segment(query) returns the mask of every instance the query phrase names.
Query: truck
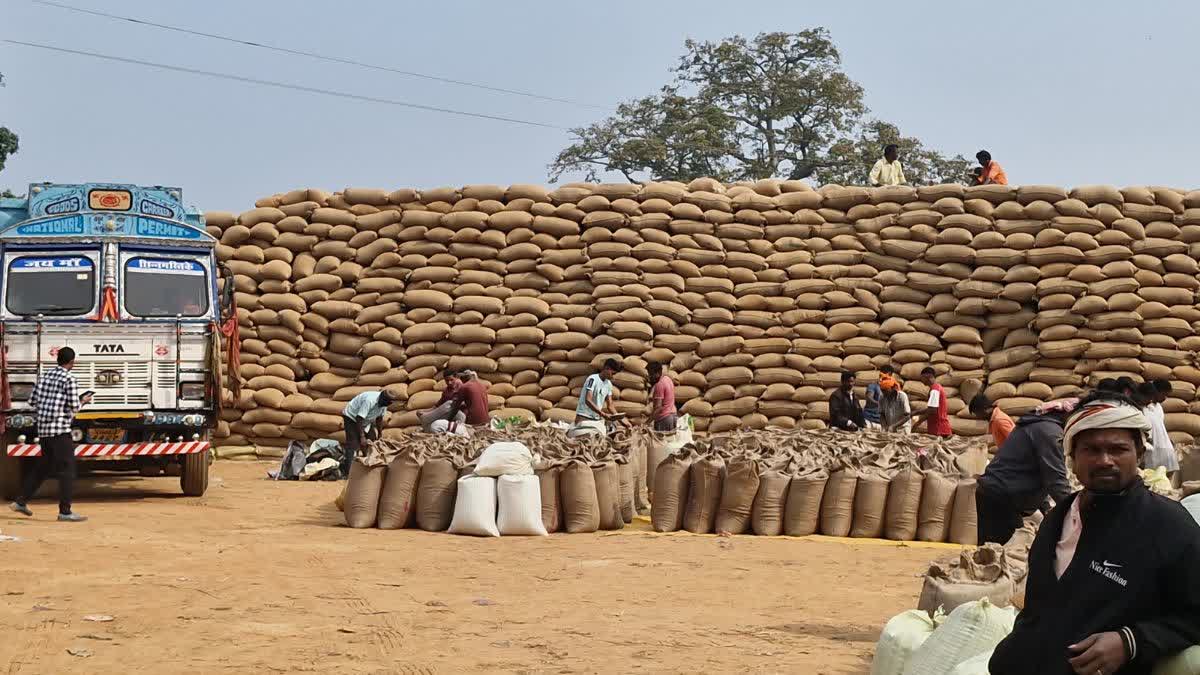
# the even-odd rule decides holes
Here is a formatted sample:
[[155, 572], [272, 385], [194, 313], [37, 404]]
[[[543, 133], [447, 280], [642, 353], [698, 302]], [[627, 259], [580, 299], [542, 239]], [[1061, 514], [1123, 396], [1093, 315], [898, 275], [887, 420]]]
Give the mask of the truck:
[[61, 184], [31, 184], [25, 198], [0, 198], [0, 405], [4, 423], [0, 453], [0, 493], [7, 499], [16, 498], [24, 472], [31, 470], [41, 452], [37, 431], [37, 412], [30, 404], [30, 393], [40, 373], [57, 366], [56, 355], [66, 346], [77, 353], [73, 372], [81, 392], [93, 391], [93, 400], [77, 414], [72, 432], [80, 475], [133, 471], [144, 476], [178, 476], [184, 495], [202, 496], [208, 487], [212, 432], [219, 416], [222, 311], [217, 283], [216, 239], [206, 231], [203, 214], [183, 203], [180, 188], [107, 183]]

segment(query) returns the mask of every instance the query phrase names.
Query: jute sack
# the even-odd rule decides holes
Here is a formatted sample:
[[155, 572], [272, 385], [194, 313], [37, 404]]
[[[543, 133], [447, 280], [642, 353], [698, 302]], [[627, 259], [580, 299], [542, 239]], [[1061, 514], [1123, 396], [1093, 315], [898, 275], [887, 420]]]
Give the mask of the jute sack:
[[683, 525], [687, 502], [690, 477], [690, 469], [693, 459], [689, 453], [678, 453], [666, 457], [657, 467], [653, 480], [653, 498], [651, 504], [651, 519], [654, 530], [658, 532], [677, 532]]
[[777, 469], [769, 469], [760, 475], [759, 487], [752, 506], [752, 530], [757, 536], [776, 536], [783, 533], [784, 513], [791, 477]]
[[722, 479], [724, 471], [724, 461], [718, 457], [705, 457], [692, 464], [689, 473], [689, 482], [687, 502], [683, 523], [683, 529], [698, 534], [708, 534], [713, 532], [722, 494]]
[[387, 470], [385, 465], [369, 467], [359, 461], [352, 462], [343, 509], [346, 524], [353, 528], [370, 528], [376, 526], [379, 510], [380, 498]]
[[606, 530], [618, 530], [624, 527], [625, 522], [622, 516], [622, 508], [620, 482], [620, 473], [617, 463], [609, 461], [592, 465], [593, 478], [596, 486], [597, 502], [599, 509], [599, 529]]
[[891, 480], [888, 493], [885, 519], [884, 536], [888, 539], [899, 541], [913, 541], [916, 537], [924, 476], [919, 469], [911, 467], [897, 473]]
[[760, 488], [759, 462], [755, 460], [743, 459], [731, 461], [728, 465], [722, 488], [719, 510], [716, 521], [716, 533], [743, 534], [750, 531], [755, 500]]
[[570, 460], [562, 470], [559, 485], [559, 495], [562, 511], [564, 530], [569, 533], [595, 532], [599, 529], [601, 521], [600, 505], [598, 499], [596, 482], [591, 466], [580, 460]]
[[432, 532], [445, 531], [449, 526], [453, 515], [457, 492], [458, 470], [449, 458], [434, 458], [426, 462], [420, 472], [417, 493], [417, 504], [416, 523], [420, 529]]
[[1004, 550], [999, 544], [988, 544], [974, 549], [964, 549], [956, 559], [938, 561], [932, 564], [926, 575], [921, 595], [918, 602], [918, 608], [932, 612], [940, 608], [944, 611], [952, 611], [960, 605], [986, 598], [998, 606], [1009, 606], [1014, 589], [1014, 584]]
[[958, 482], [956, 487], [949, 531], [949, 542], [968, 546], [976, 546], [978, 534], [975, 492], [977, 484], [975, 479], [965, 479]]
[[623, 522], [627, 524], [632, 522], [636, 511], [634, 503], [634, 465], [631, 461], [617, 464], [619, 479], [619, 497], [620, 511]]
[[807, 536], [817, 532], [820, 522], [823, 499], [829, 476], [822, 470], [793, 476], [789, 485], [784, 518], [784, 533], [789, 536]]
[[633, 461], [631, 462], [634, 484], [634, 508], [635, 514], [643, 514], [648, 513], [650, 505], [647, 478], [647, 456], [650, 439], [649, 434], [644, 434], [635, 438], [631, 452]]
[[888, 500], [889, 480], [880, 473], [865, 473], [859, 476], [854, 498], [852, 526], [850, 536], [856, 538], [879, 538], [884, 534], [885, 514]]
[[410, 453], [404, 453], [393, 460], [388, 466], [385, 480], [383, 484], [379, 504], [378, 529], [399, 529], [412, 526], [415, 516], [415, 505], [422, 464], [421, 459]]
[[945, 542], [947, 537], [957, 484], [938, 471], [928, 471], [925, 476], [918, 520], [917, 540], [929, 542]]
[[553, 533], [559, 531], [562, 526], [562, 518], [559, 500], [559, 482], [563, 467], [553, 466], [535, 472], [539, 481], [542, 521], [547, 533]]
[[848, 536], [852, 528], [854, 500], [858, 479], [858, 473], [849, 469], [844, 468], [830, 473], [821, 502], [820, 513], [820, 531], [823, 535], [842, 537]]

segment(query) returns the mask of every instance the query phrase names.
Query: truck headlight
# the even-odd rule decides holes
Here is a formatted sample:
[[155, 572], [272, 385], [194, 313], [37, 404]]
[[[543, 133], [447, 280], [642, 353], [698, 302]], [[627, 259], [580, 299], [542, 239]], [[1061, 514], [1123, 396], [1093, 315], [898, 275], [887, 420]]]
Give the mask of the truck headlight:
[[10, 386], [10, 392], [11, 398], [15, 401], [28, 401], [32, 393], [33, 383], [12, 383]]
[[33, 427], [36, 423], [36, 418], [30, 415], [17, 414], [8, 418], [8, 423], [11, 427], [19, 429]]
[[204, 400], [206, 391], [205, 383], [201, 382], [185, 382], [179, 384], [179, 398], [182, 400]]
[[79, 429], [72, 429], [70, 433], [72, 441], [79, 443], [83, 438], [83, 432]]

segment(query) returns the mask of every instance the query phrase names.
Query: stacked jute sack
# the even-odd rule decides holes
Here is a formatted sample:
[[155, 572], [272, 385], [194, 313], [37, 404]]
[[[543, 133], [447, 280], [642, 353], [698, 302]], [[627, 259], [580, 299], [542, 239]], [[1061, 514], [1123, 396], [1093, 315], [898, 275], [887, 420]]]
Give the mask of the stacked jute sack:
[[498, 442], [523, 444], [533, 455], [532, 465], [539, 485], [542, 524], [547, 533], [563, 532], [574, 533], [621, 529], [648, 506], [644, 478], [644, 456], [629, 431], [619, 431], [605, 438], [595, 434], [569, 439], [562, 430], [542, 425], [518, 430], [484, 432], [471, 438], [410, 432], [370, 443], [366, 455], [354, 461], [341, 506], [349, 527], [390, 529], [415, 528], [435, 532], [448, 530], [454, 517], [458, 479], [472, 474], [483, 450]]
[[336, 435], [344, 402], [366, 388], [389, 387], [402, 403], [387, 432], [417, 425], [416, 413], [438, 400], [435, 375], [442, 366], [473, 369], [488, 383], [495, 414], [545, 420], [569, 419], [583, 378], [609, 356], [622, 357], [627, 370], [616, 378], [619, 411], [638, 412], [647, 399], [642, 379], [647, 361], [669, 362], [684, 412], [694, 415], [697, 431], [823, 426], [828, 414], [827, 399], [843, 368], [858, 372], [864, 384], [886, 363], [896, 364], [914, 401], [927, 393], [916, 375], [932, 363], [949, 395], [953, 428], [960, 434], [983, 434], [986, 423], [968, 417], [961, 387], [980, 388], [1012, 414], [1115, 375], [1170, 379], [1174, 393], [1165, 405], [1167, 426], [1181, 446], [1200, 434], [1200, 403], [1196, 403], [1200, 268], [1200, 193], [1158, 188], [948, 185], [867, 189], [771, 180], [731, 185], [699, 179], [683, 183], [474, 186], [395, 190], [349, 188], [334, 194], [308, 188], [267, 197], [242, 214], [209, 212], [206, 221], [234, 275], [243, 341], [241, 376], [248, 386], [219, 429], [230, 445], [285, 446], [289, 440]]
[[958, 459], [984, 451], [962, 439], [945, 441], [931, 437], [890, 435], [868, 432], [858, 435], [829, 431], [807, 432], [744, 432], [692, 443], [661, 461], [653, 475], [652, 524], [657, 532], [684, 530], [695, 533], [715, 533], [804, 536], [816, 533], [834, 536], [972, 544], [976, 543], [975, 480], [970, 469], [976, 462]]

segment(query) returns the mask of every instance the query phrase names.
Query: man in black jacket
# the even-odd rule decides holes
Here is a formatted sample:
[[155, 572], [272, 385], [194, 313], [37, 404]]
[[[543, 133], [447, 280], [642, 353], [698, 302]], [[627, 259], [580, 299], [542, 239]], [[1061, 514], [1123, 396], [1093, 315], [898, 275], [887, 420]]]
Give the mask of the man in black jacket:
[[1025, 608], [1018, 617], [1012, 633], [997, 646], [989, 664], [991, 675], [1149, 675], [1157, 662], [1200, 641], [1200, 527], [1180, 504], [1147, 490], [1138, 472], [1138, 461], [1145, 449], [1150, 425], [1135, 406], [1106, 392], [1102, 398], [1083, 402], [1064, 426], [1063, 444], [1084, 490], [1059, 502], [1043, 522], [1030, 551]]
[[1023, 415], [978, 480], [976, 495], [978, 540], [980, 545], [991, 542], [1003, 545], [1022, 524], [1023, 517], [1042, 507], [1048, 495], [1058, 502], [1071, 493], [1061, 444], [1065, 412]]
[[853, 388], [855, 384], [855, 374], [845, 370], [841, 376], [841, 386], [831, 396], [829, 402], [830, 427], [850, 431], [859, 431], [865, 427], [865, 420], [861, 405], [854, 397]]

